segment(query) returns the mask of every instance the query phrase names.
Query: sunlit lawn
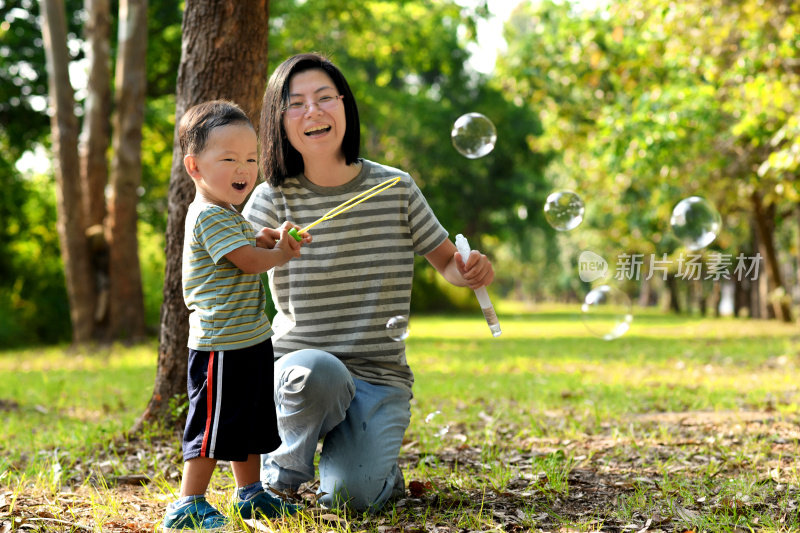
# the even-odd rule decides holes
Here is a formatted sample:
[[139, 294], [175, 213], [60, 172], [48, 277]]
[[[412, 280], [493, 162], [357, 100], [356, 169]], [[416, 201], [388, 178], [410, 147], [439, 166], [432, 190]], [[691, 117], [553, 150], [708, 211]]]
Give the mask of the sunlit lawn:
[[[464, 500], [458, 513], [433, 510], [428, 520], [470, 530], [505, 526], [469, 507], [467, 494], [510, 494], [527, 482], [518, 502], [527, 518], [516, 518], [526, 528], [552, 520], [585, 529], [597, 528], [597, 518], [584, 524], [552, 507], [543, 514], [536, 493], [554, 505], [558, 497], [566, 499], [574, 468], [620, 471], [618, 462], [637, 457], [642, 471], [663, 477], [659, 483], [676, 482], [668, 474], [682, 443], [727, 438], [716, 425], [689, 427], [700, 435], [686, 436], [686, 424], [669, 422], [673, 416], [721, 414], [734, 427], [754, 418], [793, 422], [800, 404], [800, 338], [797, 325], [766, 321], [682, 317], [636, 309], [632, 327], [623, 337], [607, 342], [596, 337], [583, 326], [578, 306], [528, 306], [503, 302], [498, 306], [503, 335], [493, 339], [480, 313], [411, 317], [407, 356], [416, 376], [411, 425], [401, 457], [408, 481], [431, 482], [440, 501]], [[56, 493], [84, 485], [86, 465], [102, 459], [115, 476], [143, 474], [152, 480], [139, 498], [150, 502], [149, 512], [139, 511], [146, 528], [156, 524], [163, 506], [179, 485], [179, 444], [169, 436], [165, 452], [138, 451], [137, 461], [125, 460], [126, 448], [113, 448], [110, 443], [130, 428], [149, 400], [155, 373], [157, 347], [155, 341], [138, 346], [76, 351], [62, 347], [0, 352], [0, 518], [2, 522], [4, 487], [17, 495], [27, 489]], [[701, 488], [678, 487], [682, 502], [715, 498], [748, 478], [737, 469], [758, 471], [794, 461], [798, 441], [776, 458], [759, 437], [726, 444], [726, 458], [738, 454], [748, 460], [721, 460], [714, 468], [732, 468], [729, 480], [712, 490], [705, 477]], [[601, 516], [616, 513], [614, 521], [636, 520], [641, 509], [658, 507], [663, 501], [634, 491], [619, 498], [613, 511], [597, 510]], [[481, 465], [476, 473], [466, 465], [447, 459], [471, 452]], [[116, 513], [103, 503], [92, 503], [104, 509], [89, 527], [101, 527]], [[221, 494], [231, 489], [230, 474], [223, 469], [213, 487]], [[120, 496], [112, 486], [96, 493], [99, 501]], [[772, 515], [756, 519], [746, 514], [731, 520], [765, 524]], [[784, 470], [782, 483], [797, 483], [799, 474]], [[410, 520], [397, 509], [389, 514], [398, 523]], [[309, 529], [309, 524], [286, 522], [289, 530]], [[653, 448], [674, 447], [652, 456]]]
[[[579, 307], [536, 308], [526, 313], [511, 307], [501, 315], [502, 336], [494, 340], [483, 323], [471, 317], [412, 318], [408, 343], [409, 361], [416, 374], [415, 392], [420, 412], [435, 407], [428, 402], [452, 408], [460, 401], [474, 411], [486, 403], [505, 409], [505, 416], [535, 419], [556, 412], [573, 412], [603, 420], [614, 420], [636, 413], [693, 410], [759, 409], [770, 405], [785, 411], [796, 411], [799, 388], [797, 368], [800, 333], [796, 325], [767, 321], [685, 318], [638, 310], [629, 333], [609, 342], [592, 336], [583, 325]], [[591, 429], [577, 425], [578, 432]]]

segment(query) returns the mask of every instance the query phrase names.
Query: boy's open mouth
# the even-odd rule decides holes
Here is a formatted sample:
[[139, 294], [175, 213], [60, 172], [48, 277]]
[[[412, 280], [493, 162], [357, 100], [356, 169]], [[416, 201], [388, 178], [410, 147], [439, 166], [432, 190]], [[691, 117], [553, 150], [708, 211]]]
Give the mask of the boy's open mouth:
[[232, 187], [238, 191], [241, 191], [245, 189], [246, 187], [246, 182], [234, 182]]

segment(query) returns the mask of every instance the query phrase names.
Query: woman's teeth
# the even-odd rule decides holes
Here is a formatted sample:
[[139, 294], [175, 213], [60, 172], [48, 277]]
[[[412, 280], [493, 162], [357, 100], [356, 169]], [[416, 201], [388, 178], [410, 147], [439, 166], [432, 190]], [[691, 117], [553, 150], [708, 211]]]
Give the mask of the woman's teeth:
[[322, 126], [313, 127], [305, 131], [304, 133], [306, 136], [310, 136], [323, 133], [328, 131], [332, 128], [329, 126], [324, 126], [320, 125]]

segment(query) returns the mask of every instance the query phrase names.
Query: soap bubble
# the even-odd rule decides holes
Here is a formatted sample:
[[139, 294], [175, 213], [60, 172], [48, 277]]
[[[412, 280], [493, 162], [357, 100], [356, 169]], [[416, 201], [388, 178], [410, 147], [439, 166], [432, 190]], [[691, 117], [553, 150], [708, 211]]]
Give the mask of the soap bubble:
[[451, 131], [451, 137], [452, 143], [456, 150], [464, 156], [470, 159], [476, 159], [484, 156], [490, 153], [494, 148], [497, 138], [496, 129], [493, 123], [485, 116], [479, 113], [472, 112], [463, 115], [456, 120]]
[[399, 315], [389, 319], [386, 324], [386, 331], [388, 336], [395, 341], [402, 341], [408, 338], [410, 333], [409, 328], [409, 321], [407, 316]]
[[[428, 424], [436, 423], [437, 425], [442, 422], [441, 411], [437, 410], [425, 416], [425, 423]], [[443, 437], [448, 433], [450, 428], [449, 423], [444, 425], [439, 427], [439, 428], [435, 435], [439, 438]]]
[[633, 317], [631, 300], [624, 292], [614, 286], [606, 285], [601, 285], [588, 292], [581, 308], [583, 323], [592, 334], [605, 340], [613, 340], [623, 335], [629, 330]]
[[425, 423], [430, 423], [436, 419], [441, 413], [441, 411], [437, 410], [436, 411], [429, 413], [425, 418]]
[[714, 241], [721, 228], [721, 216], [712, 204], [699, 196], [692, 196], [680, 201], [673, 210], [670, 220], [672, 231], [676, 237], [682, 241], [689, 250], [696, 251], [706, 247]]
[[547, 198], [544, 207], [544, 212], [547, 222], [555, 229], [559, 231], [568, 231], [573, 229], [580, 225], [583, 219], [585, 209], [583, 201], [576, 193], [568, 190], [562, 190], [551, 193]]

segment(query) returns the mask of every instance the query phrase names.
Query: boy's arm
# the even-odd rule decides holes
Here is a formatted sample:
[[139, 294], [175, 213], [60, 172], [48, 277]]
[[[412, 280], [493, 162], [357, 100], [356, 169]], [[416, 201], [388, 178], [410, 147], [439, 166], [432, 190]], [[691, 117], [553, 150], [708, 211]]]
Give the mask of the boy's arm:
[[486, 255], [478, 253], [470, 253], [466, 266], [452, 241], [447, 239], [425, 257], [434, 268], [450, 283], [456, 286], [467, 286], [473, 289], [487, 286], [493, 281], [494, 273], [492, 265]]
[[300, 257], [301, 242], [296, 241], [288, 235], [288, 229], [292, 226], [287, 222], [282, 225], [279, 231], [279, 239], [271, 249], [248, 245], [242, 246], [226, 254], [225, 257], [244, 272], [249, 274], [265, 272], [274, 267], [282, 265], [293, 258]]

